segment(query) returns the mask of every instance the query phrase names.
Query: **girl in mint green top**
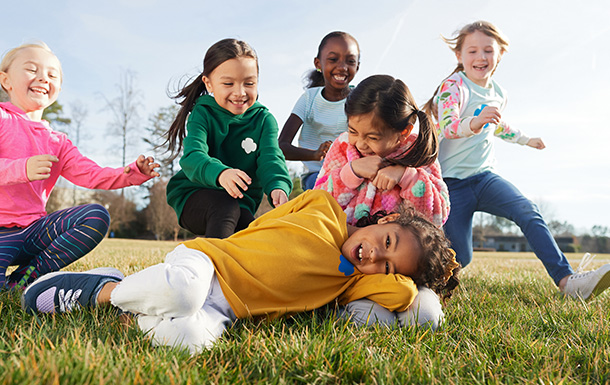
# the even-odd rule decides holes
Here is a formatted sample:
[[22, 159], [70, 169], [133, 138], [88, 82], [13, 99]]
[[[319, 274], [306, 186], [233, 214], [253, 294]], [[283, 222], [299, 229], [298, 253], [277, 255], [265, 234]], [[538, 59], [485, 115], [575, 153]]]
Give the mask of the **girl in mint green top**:
[[182, 106], [166, 135], [166, 142], [174, 158], [183, 149], [180, 164], [182, 170], [172, 177], [167, 187], [167, 200], [176, 212], [180, 225], [195, 234], [218, 238], [225, 238], [249, 225], [265, 193], [275, 208], [287, 201], [292, 185], [283, 154], [279, 149], [277, 140], [278, 130], [276, 120], [266, 107], [257, 102], [258, 64], [256, 53], [247, 43], [233, 39], [224, 39], [213, 45], [206, 53], [203, 72], [175, 96]]
[[439, 159], [444, 180], [449, 190], [451, 209], [444, 230], [457, 254], [457, 261], [464, 267], [471, 262], [473, 255], [472, 230], [474, 213], [478, 211], [509, 219], [519, 226], [532, 249], [560, 290], [568, 295], [585, 299], [600, 293], [610, 285], [610, 263], [593, 272], [575, 272], [555, 241], [536, 205], [528, 199], [513, 185], [495, 172], [494, 137], [510, 142], [541, 150], [546, 147], [541, 138], [531, 138], [505, 123], [502, 114], [506, 101], [505, 91], [491, 78], [508, 46], [508, 41], [493, 24], [483, 21], [477, 21], [463, 27], [454, 39], [445, 39], [456, 55], [458, 66], [452, 75], [443, 81], [426, 107], [433, 112], [439, 124]]

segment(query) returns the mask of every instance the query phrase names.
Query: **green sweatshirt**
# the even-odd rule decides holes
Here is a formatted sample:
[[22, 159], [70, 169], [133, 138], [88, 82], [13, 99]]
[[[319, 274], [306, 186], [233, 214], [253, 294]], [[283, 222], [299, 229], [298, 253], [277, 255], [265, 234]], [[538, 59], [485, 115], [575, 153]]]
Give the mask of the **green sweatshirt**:
[[226, 169], [237, 168], [244, 171], [253, 179], [239, 204], [254, 214], [261, 202], [263, 193], [269, 195], [273, 189], [282, 189], [288, 196], [292, 188], [292, 182], [287, 169], [285, 159], [279, 147], [277, 138], [278, 132], [277, 122], [271, 113], [258, 101], [243, 114], [235, 115], [219, 106], [211, 95], [202, 95], [195, 104], [187, 122], [187, 134], [183, 142], [183, 154], [180, 160], [181, 171], [172, 177], [167, 187], [167, 202], [180, 217], [186, 201], [192, 193], [202, 188], [213, 189], [222, 189], [218, 182], [219, 174]]

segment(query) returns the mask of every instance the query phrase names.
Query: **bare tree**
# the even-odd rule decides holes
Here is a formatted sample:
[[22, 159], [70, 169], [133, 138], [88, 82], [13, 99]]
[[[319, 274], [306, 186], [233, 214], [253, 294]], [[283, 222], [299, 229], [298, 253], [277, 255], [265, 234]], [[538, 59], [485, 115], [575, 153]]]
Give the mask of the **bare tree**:
[[149, 117], [149, 125], [145, 128], [150, 134], [148, 138], [144, 138], [145, 142], [150, 145], [155, 155], [155, 159], [161, 164], [161, 173], [170, 176], [174, 174], [179, 160], [179, 156], [173, 159], [171, 157], [166, 149], [159, 147], [161, 142], [163, 141], [163, 137], [168, 130], [179, 110], [179, 106], [175, 104], [163, 107]]
[[[88, 114], [88, 111], [84, 104], [80, 101], [75, 102], [71, 103], [70, 108], [72, 118], [71, 119], [70, 130], [73, 135], [73, 142], [82, 152], [81, 145], [81, 140], [82, 130], [83, 124]], [[77, 204], [77, 188], [75, 184], [73, 187], [73, 205], [76, 206]]]
[[174, 211], [166, 202], [166, 193], [167, 181], [159, 180], [149, 188], [149, 203], [145, 210], [145, 214], [148, 230], [152, 231], [157, 240], [165, 239], [170, 235], [176, 242], [181, 228], [178, 223], [176, 215]]
[[111, 100], [108, 99], [104, 96], [106, 103], [106, 108], [112, 112], [112, 119], [109, 124], [112, 133], [120, 135], [122, 139], [122, 166], [126, 166], [126, 155], [128, 143], [128, 139], [133, 133], [138, 126], [139, 117], [138, 110], [142, 104], [142, 97], [140, 92], [135, 86], [136, 73], [130, 70], [126, 70], [121, 73], [119, 84], [117, 84], [118, 92], [118, 96]]
[[109, 231], [118, 233], [127, 231], [137, 219], [137, 211], [136, 204], [132, 201], [126, 198], [125, 196], [114, 191], [104, 190], [95, 190], [94, 196], [93, 200], [100, 203], [102, 205], [108, 210], [111, 220]]

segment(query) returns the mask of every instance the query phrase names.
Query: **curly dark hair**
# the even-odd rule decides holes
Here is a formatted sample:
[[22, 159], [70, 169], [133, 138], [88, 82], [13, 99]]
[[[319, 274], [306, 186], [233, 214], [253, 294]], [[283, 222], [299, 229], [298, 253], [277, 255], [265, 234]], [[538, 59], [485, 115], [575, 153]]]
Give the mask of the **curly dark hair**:
[[[418, 262], [417, 274], [410, 276], [418, 286], [426, 286], [435, 292], [445, 301], [451, 297], [453, 291], [459, 284], [458, 276], [461, 266], [455, 261], [455, 253], [450, 247], [450, 243], [441, 229], [420, 215], [413, 207], [403, 204], [395, 211], [400, 215], [394, 222], [411, 231], [419, 241], [422, 253]], [[356, 227], [363, 227], [378, 223], [379, 219], [389, 215], [384, 211], [379, 211], [357, 221]]]

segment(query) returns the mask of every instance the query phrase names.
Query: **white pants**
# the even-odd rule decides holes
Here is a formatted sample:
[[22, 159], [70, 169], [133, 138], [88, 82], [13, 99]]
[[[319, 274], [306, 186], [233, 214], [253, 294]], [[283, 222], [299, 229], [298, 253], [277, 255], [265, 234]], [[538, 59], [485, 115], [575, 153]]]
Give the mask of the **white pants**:
[[204, 348], [208, 348], [221, 336], [223, 332], [236, 318], [219, 285], [212, 262], [204, 253], [180, 245], [166, 256], [165, 262], [152, 266], [125, 278], [111, 293], [111, 304], [123, 310], [137, 314], [138, 324], [142, 331], [149, 334], [154, 345], [163, 345], [186, 348], [193, 354], [200, 353]]

